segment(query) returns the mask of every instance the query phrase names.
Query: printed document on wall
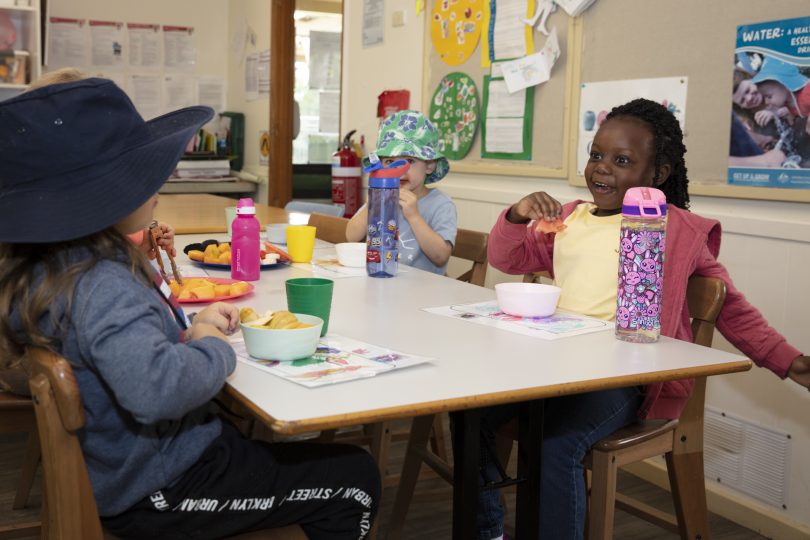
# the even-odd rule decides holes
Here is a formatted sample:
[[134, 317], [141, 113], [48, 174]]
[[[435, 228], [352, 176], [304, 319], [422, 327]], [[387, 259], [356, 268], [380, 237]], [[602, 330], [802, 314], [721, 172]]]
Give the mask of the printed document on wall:
[[128, 32], [129, 62], [130, 66], [151, 69], [156, 69], [160, 67], [160, 26], [156, 24], [127, 23]]
[[225, 111], [225, 83], [223, 79], [216, 77], [200, 77], [197, 81], [197, 101], [199, 105], [209, 106], [217, 113]]
[[122, 67], [124, 54], [123, 47], [123, 40], [124, 34], [122, 22], [89, 20], [89, 24], [91, 35], [92, 64], [97, 67], [112, 68], [117, 68]]
[[488, 37], [487, 42], [492, 46], [488, 51], [490, 61], [519, 58], [533, 53], [533, 35], [532, 28], [524, 24], [524, 18], [532, 16], [534, 9], [534, 3], [526, 0], [497, 0], [495, 11], [490, 13]]
[[164, 76], [164, 87], [165, 103], [164, 110], [167, 112], [194, 105], [194, 89], [192, 77], [182, 74], [171, 74]]
[[196, 49], [193, 37], [194, 31], [193, 27], [167, 26], [163, 26], [165, 63], [165, 67], [176, 69], [191, 70], [196, 63]]
[[258, 99], [258, 73], [257, 68], [259, 55], [257, 53], [247, 54], [244, 64], [245, 74], [245, 97], [247, 101], [253, 101]]
[[138, 111], [144, 119], [150, 119], [160, 115], [162, 111], [161, 102], [161, 77], [158, 75], [131, 75], [129, 79], [129, 95], [133, 103]]
[[48, 31], [48, 68], [69, 67], [84, 67], [88, 65], [87, 51], [89, 47], [89, 37], [85, 31], [85, 19], [73, 19], [57, 17], [50, 17]]
[[363, 0], [362, 46], [365, 48], [383, 43], [384, 21], [384, 5], [383, 0]]
[[510, 94], [503, 79], [484, 76], [484, 121], [482, 129], [482, 157], [487, 158], [522, 160], [531, 160], [531, 129], [533, 113], [533, 86]]

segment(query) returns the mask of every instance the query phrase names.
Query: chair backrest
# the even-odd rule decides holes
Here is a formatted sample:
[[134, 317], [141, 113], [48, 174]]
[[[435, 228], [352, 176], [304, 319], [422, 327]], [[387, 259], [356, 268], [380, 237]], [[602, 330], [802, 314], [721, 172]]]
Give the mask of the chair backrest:
[[712, 346], [713, 334], [716, 320], [723, 306], [726, 294], [726, 287], [724, 282], [717, 278], [694, 276], [689, 279], [687, 290], [687, 300], [690, 317], [692, 318], [692, 331], [694, 343], [708, 347]]
[[33, 348], [28, 351], [32, 374], [30, 382], [42, 450], [42, 460], [45, 495], [43, 503], [43, 519], [44, 538], [55, 539], [71, 539], [102, 540], [103, 536], [95, 500], [77, 434], [84, 425], [85, 419], [78, 386], [71, 368], [66, 359], [43, 349]]
[[458, 280], [468, 282], [475, 285], [484, 286], [487, 269], [487, 246], [489, 234], [465, 229], [458, 229], [452, 256], [467, 260], [472, 262], [472, 268], [457, 278]]
[[316, 227], [316, 238], [335, 244], [347, 241], [346, 232], [349, 220], [348, 218], [341, 217], [317, 213], [310, 214], [308, 224]]
[[316, 212], [333, 216], [342, 217], [345, 212], [345, 206], [341, 204], [334, 204], [318, 203], [306, 201], [292, 200], [285, 205], [285, 210], [293, 212], [312, 213]]

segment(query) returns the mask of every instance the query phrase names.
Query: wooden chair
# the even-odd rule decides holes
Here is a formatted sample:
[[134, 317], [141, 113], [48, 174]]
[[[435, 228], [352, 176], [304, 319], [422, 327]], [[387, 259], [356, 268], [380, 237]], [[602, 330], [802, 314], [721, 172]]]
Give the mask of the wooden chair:
[[316, 227], [316, 237], [320, 239], [334, 244], [346, 242], [346, 230], [349, 220], [348, 218], [341, 217], [314, 212], [310, 214], [308, 224]]
[[487, 247], [489, 234], [465, 229], [458, 229], [452, 256], [473, 262], [471, 269], [455, 279], [484, 287], [487, 268]]
[[[52, 540], [99, 540], [113, 537], [103, 532], [98, 515], [96, 504], [77, 434], [84, 427], [85, 420], [79, 389], [68, 361], [44, 349], [30, 349], [29, 354], [32, 370], [31, 385], [39, 435], [42, 442], [42, 456], [44, 485], [42, 538]], [[306, 539], [303, 531], [298, 526], [294, 526], [234, 536], [233, 539], [252, 540], [266, 539], [289, 540]]]
[[[40, 447], [32, 398], [14, 395], [0, 390], [0, 433], [6, 434], [23, 433], [28, 433], [28, 437], [22, 469], [12, 506], [13, 510], [21, 510], [26, 506], [40, 459]], [[13, 538], [38, 535], [40, 530], [40, 521], [0, 525], [0, 539]]]
[[[679, 419], [666, 421], [646, 421], [621, 429], [595, 444], [584, 462], [592, 471], [588, 525], [588, 539], [608, 539], [613, 537], [614, 506], [677, 533], [684, 539], [709, 538], [708, 517], [705, 489], [703, 459], [703, 426], [706, 377], [696, 378], [692, 394]], [[676, 516], [658, 510], [642, 502], [616, 492], [617, 469], [624, 465], [657, 456], [665, 454]], [[723, 307], [726, 291], [724, 282], [716, 278], [695, 276], [688, 281], [687, 298], [692, 324], [693, 342], [707, 347], [711, 346], [716, 318]]]
[[342, 204], [321, 203], [297, 200], [292, 200], [287, 203], [284, 208], [289, 212], [314, 213], [326, 214], [339, 217], [343, 216], [345, 212], [345, 206]]
[[[413, 418], [407, 448], [388, 531], [388, 539], [399, 538], [418, 479], [422, 463], [426, 464], [439, 476], [449, 483], [453, 484], [453, 469], [449, 463], [444, 434], [444, 426], [441, 415], [433, 414]], [[465, 229], [458, 229], [456, 240], [452, 256], [467, 260], [473, 263], [471, 268], [456, 279], [480, 286], [484, 286], [487, 268], [487, 246], [489, 234]], [[428, 449], [428, 440], [432, 443]]]

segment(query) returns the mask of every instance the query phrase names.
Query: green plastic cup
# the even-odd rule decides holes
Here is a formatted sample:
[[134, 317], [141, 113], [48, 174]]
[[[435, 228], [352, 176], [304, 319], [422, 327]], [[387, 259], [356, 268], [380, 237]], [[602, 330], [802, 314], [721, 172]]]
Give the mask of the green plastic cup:
[[286, 290], [288, 310], [293, 313], [300, 313], [316, 316], [324, 320], [321, 336], [327, 334], [334, 282], [328, 279], [318, 278], [294, 278], [286, 280]]

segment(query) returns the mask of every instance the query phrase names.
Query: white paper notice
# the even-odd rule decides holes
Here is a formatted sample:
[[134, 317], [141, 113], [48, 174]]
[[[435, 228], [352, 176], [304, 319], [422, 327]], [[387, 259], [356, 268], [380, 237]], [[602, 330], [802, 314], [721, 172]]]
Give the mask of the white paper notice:
[[129, 95], [133, 102], [136, 108], [144, 119], [151, 119], [161, 114], [161, 77], [157, 75], [131, 75], [129, 82]]
[[340, 86], [341, 62], [341, 34], [336, 32], [324, 32], [310, 31], [309, 88], [332, 90], [339, 90]]
[[270, 91], [270, 49], [266, 49], [259, 52], [258, 62], [256, 67], [257, 73], [258, 87], [259, 97], [269, 97]]
[[70, 66], [80, 68], [88, 65], [87, 52], [89, 39], [85, 30], [85, 19], [71, 19], [55, 17], [50, 17], [48, 32], [48, 66], [53, 68]]
[[383, 43], [384, 19], [384, 5], [383, 0], [363, 0], [362, 46], [365, 48]]
[[214, 109], [215, 112], [219, 113], [225, 110], [225, 84], [223, 79], [214, 77], [202, 77], [197, 80], [197, 88], [198, 104], [208, 106]]
[[245, 96], [246, 100], [251, 101], [258, 99], [258, 75], [257, 71], [258, 57], [258, 53], [254, 53], [246, 56], [244, 65], [245, 67]]
[[128, 23], [129, 62], [130, 66], [144, 68], [155, 69], [160, 67], [160, 26], [156, 24], [150, 24]]
[[190, 76], [184, 75], [166, 75], [164, 78], [164, 85], [165, 105], [164, 110], [169, 111], [173, 111], [185, 107], [194, 105], [194, 91], [193, 80]]
[[490, 80], [488, 94], [488, 103], [486, 115], [486, 152], [520, 153], [524, 151], [523, 134], [526, 94], [524, 89], [510, 94], [503, 80]]
[[495, 60], [522, 57], [527, 54], [526, 34], [523, 19], [529, 10], [527, 0], [498, 0], [492, 39], [492, 48]]
[[322, 133], [337, 133], [339, 130], [339, 116], [340, 92], [323, 91], [319, 93], [320, 98], [319, 105], [319, 127], [318, 131]]
[[123, 63], [123, 23], [118, 22], [89, 20], [89, 25], [91, 33], [91, 40], [92, 62], [94, 66], [107, 68], [114, 67], [121, 67]]
[[523, 58], [499, 64], [502, 70], [506, 85], [510, 93], [549, 81], [553, 66], [560, 54], [559, 45], [555, 28], [554, 28], [541, 51]]
[[190, 27], [163, 26], [164, 42], [165, 66], [169, 68], [191, 70], [194, 66], [196, 62], [196, 50], [193, 39], [194, 28]]

